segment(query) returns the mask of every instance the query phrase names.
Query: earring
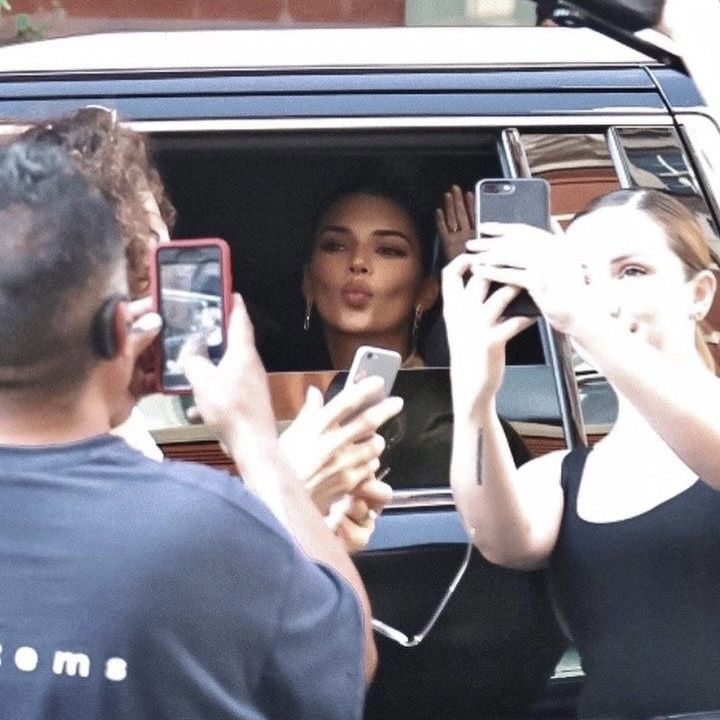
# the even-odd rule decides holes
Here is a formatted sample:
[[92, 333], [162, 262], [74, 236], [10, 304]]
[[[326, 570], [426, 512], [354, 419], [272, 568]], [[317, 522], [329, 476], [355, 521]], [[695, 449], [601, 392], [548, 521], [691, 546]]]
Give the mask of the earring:
[[302, 328], [305, 333], [309, 332], [310, 326], [312, 307], [313, 304], [311, 300], [306, 300], [305, 311]]
[[699, 322], [703, 320], [705, 316], [705, 314], [702, 310], [698, 309], [689, 314], [690, 319], [696, 321], [694, 322]]
[[424, 311], [422, 305], [418, 304], [416, 307], [413, 321], [412, 332], [413, 346], [415, 345], [418, 337], [419, 329], [423, 314]]

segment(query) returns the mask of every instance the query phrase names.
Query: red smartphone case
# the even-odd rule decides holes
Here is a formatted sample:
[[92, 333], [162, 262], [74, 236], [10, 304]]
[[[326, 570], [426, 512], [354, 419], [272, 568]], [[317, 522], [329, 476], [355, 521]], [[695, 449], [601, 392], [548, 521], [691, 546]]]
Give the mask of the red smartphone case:
[[[167, 243], [160, 243], [152, 249], [150, 258], [151, 280], [151, 290], [154, 311], [159, 312], [161, 307], [160, 296], [160, 256], [164, 250], [183, 248], [218, 247], [220, 255], [221, 280], [222, 288], [222, 308], [224, 344], [227, 338], [227, 327], [232, 307], [232, 271], [229, 244], [221, 238], [194, 238], [192, 239], [174, 239]], [[164, 362], [161, 333], [154, 343], [155, 391], [168, 394], [185, 395], [192, 393], [190, 386], [174, 387], [165, 387], [163, 380], [163, 372]]]

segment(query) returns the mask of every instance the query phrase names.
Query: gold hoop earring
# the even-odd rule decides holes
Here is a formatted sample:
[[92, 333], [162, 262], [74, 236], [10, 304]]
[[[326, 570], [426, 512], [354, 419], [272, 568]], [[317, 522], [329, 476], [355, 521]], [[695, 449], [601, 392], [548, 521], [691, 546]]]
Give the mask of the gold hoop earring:
[[309, 300], [306, 300], [305, 311], [303, 322], [303, 331], [307, 333], [310, 329], [311, 315], [313, 303]]

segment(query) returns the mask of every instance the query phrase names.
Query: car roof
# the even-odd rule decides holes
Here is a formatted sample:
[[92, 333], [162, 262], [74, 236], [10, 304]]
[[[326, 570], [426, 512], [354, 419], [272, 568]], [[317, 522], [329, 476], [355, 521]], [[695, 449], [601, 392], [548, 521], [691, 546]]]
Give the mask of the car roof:
[[538, 66], [636, 65], [654, 63], [650, 58], [594, 31], [582, 28], [488, 27], [414, 27], [410, 28], [308, 28], [101, 33], [50, 39], [0, 47], [0, 75], [129, 72], [241, 70], [268, 70], [388, 68], [399, 69]]

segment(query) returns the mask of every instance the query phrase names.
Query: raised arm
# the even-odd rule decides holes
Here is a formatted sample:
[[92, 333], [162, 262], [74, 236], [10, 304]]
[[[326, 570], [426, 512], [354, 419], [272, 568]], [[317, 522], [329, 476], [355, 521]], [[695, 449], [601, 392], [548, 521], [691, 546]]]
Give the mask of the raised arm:
[[518, 291], [511, 287], [502, 288], [487, 297], [489, 282], [472, 273], [474, 257], [461, 254], [443, 270], [444, 311], [451, 357], [451, 375], [454, 421], [451, 482], [456, 504], [475, 545], [487, 559], [498, 564], [521, 568], [537, 567], [547, 560], [557, 540], [563, 504], [559, 481], [560, 453], [526, 463], [520, 470], [516, 469], [496, 409], [496, 395], [503, 379], [505, 345], [510, 338], [531, 324], [527, 318], [502, 318], [502, 311]]
[[648, 343], [641, 327], [632, 327], [620, 319], [602, 318], [592, 329], [584, 328], [568, 329], [612, 385], [620, 393], [632, 404], [686, 465], [709, 485], [720, 491], [720, 380], [698, 360], [669, 357]]

